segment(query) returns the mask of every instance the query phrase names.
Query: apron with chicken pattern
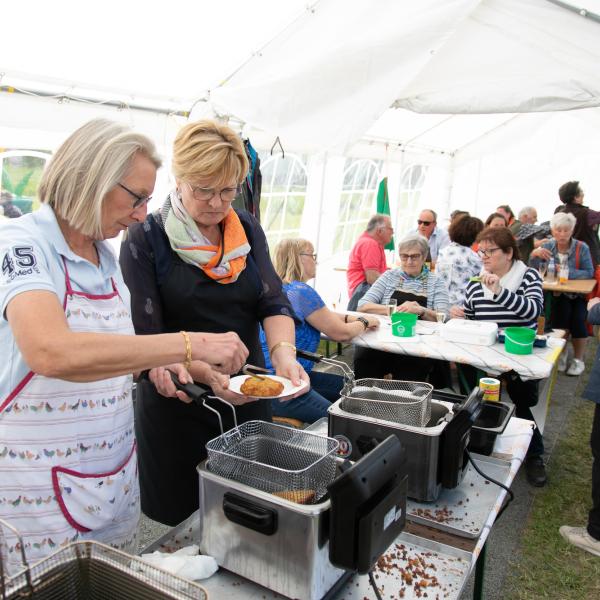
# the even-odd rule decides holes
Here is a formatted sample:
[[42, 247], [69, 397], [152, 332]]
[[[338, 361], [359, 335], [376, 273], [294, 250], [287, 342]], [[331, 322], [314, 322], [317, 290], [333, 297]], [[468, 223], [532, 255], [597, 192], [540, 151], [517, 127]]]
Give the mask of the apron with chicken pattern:
[[[49, 378], [30, 372], [5, 399], [0, 399], [0, 517], [11, 523], [22, 535], [27, 559], [32, 563], [70, 541], [92, 539], [129, 551], [133, 549], [139, 517], [139, 493], [131, 391], [133, 378], [129, 375], [84, 383]], [[105, 295], [93, 295], [73, 290], [64, 258], [66, 290], [63, 306], [69, 327], [74, 332], [134, 334], [129, 308], [122, 300], [112, 279], [112, 292]], [[10, 573], [21, 568], [19, 543], [12, 533], [0, 527], [0, 550]]]

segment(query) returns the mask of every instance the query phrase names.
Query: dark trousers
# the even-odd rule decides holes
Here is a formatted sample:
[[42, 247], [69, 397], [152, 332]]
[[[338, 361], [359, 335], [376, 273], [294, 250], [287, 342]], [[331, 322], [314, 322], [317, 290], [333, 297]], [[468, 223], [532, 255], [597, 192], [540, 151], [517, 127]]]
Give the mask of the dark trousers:
[[354, 367], [355, 379], [372, 378], [381, 379], [390, 374], [392, 379], [399, 380], [425, 382], [432, 369], [434, 360], [398, 354], [354, 346]]
[[600, 540], [600, 403], [596, 403], [590, 442], [593, 457], [592, 470], [592, 502], [593, 506], [589, 513], [587, 530], [590, 535], [597, 540]]
[[[531, 407], [535, 406], [539, 399], [539, 380], [533, 380], [523, 381], [514, 371], [502, 376], [506, 384], [506, 390], [515, 406], [515, 416], [526, 420], [535, 421], [531, 411]], [[471, 366], [462, 364], [457, 366], [461, 374], [461, 378], [471, 389], [478, 385], [478, 380], [481, 373], [479, 370]], [[544, 452], [544, 447], [542, 434], [536, 426], [527, 454], [528, 457], [541, 456]], [[462, 389], [463, 393], [466, 391]]]

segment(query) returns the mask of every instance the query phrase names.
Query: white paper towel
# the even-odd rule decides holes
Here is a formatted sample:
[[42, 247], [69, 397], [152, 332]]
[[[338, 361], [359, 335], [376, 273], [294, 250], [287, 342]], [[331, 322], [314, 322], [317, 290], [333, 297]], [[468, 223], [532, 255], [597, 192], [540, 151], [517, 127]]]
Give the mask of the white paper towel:
[[199, 547], [194, 544], [180, 549], [173, 553], [165, 553], [158, 551], [151, 553], [141, 555], [141, 559], [151, 565], [165, 570], [175, 575], [191, 580], [198, 580], [207, 578], [213, 575], [218, 569], [218, 565], [216, 561], [213, 557], [199, 554]]

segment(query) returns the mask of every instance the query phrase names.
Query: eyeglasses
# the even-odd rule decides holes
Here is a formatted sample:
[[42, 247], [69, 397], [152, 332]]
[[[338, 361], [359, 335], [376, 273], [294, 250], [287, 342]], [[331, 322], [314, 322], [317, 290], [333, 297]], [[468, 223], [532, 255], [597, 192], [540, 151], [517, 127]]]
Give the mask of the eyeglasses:
[[116, 184], [128, 193], [135, 198], [132, 208], [136, 209], [141, 206], [147, 204], [151, 200], [152, 196], [143, 196], [136, 193], [121, 183], [119, 182]]
[[205, 188], [198, 186], [193, 186], [189, 183], [185, 182], [188, 186], [194, 198], [199, 201], [205, 201], [207, 202], [213, 199], [216, 194], [218, 193], [222, 202], [228, 203], [232, 202], [241, 191], [241, 186], [239, 185], [232, 187], [227, 187], [220, 190], [217, 190], [213, 188]]
[[417, 224], [420, 225], [430, 226], [433, 222], [434, 221], [417, 220]]
[[316, 253], [312, 254], [308, 253], [300, 253], [300, 256], [308, 256], [312, 257], [314, 261], [317, 261], [317, 255]]
[[422, 258], [422, 254], [418, 253], [419, 254], [406, 254], [400, 253], [399, 256], [401, 260], [402, 261], [406, 262], [411, 261], [416, 261]]
[[490, 248], [485, 250], [479, 249], [477, 252], [480, 257], [491, 257], [495, 251], [500, 250], [502, 249], [498, 247], [494, 247], [496, 248]]

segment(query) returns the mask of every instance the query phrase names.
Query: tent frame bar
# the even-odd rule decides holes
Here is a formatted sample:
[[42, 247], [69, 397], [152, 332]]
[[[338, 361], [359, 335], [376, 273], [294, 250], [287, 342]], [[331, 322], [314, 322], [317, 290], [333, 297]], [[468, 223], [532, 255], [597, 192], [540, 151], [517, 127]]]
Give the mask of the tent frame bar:
[[547, 0], [547, 1], [560, 7], [570, 11], [576, 13], [585, 18], [589, 19], [598, 23], [600, 23], [600, 15], [590, 11], [582, 7], [578, 7], [566, 2], [559, 0]]

